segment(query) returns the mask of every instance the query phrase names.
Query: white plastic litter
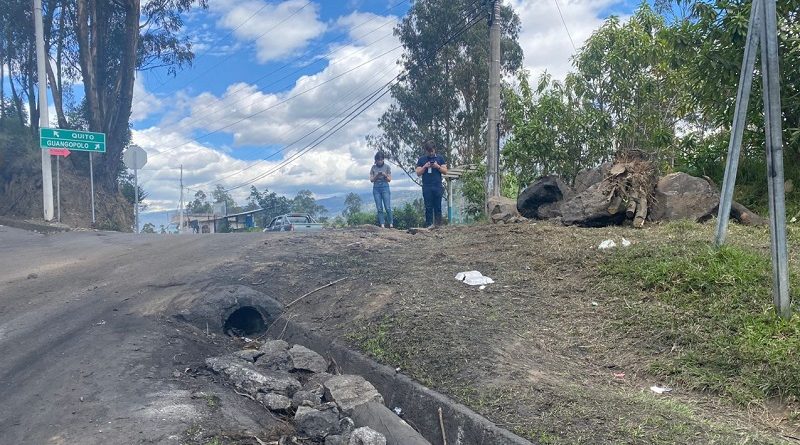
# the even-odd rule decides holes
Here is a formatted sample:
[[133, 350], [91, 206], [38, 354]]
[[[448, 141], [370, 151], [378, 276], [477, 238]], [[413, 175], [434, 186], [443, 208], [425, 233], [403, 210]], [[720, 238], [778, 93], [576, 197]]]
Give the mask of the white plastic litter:
[[604, 241], [598, 246], [598, 249], [603, 250], [613, 248], [614, 248], [618, 245], [612, 239], [608, 239]]
[[494, 281], [489, 277], [483, 275], [478, 271], [467, 271], [456, 274], [455, 279], [463, 282], [467, 284], [472, 286], [479, 285], [484, 285], [494, 283]]
[[673, 389], [666, 387], [652, 386], [650, 387], [651, 391], [652, 391], [658, 394], [662, 394], [667, 392], [671, 392], [672, 390]]
[[623, 247], [627, 247], [631, 245], [631, 242], [623, 237], [621, 243]]

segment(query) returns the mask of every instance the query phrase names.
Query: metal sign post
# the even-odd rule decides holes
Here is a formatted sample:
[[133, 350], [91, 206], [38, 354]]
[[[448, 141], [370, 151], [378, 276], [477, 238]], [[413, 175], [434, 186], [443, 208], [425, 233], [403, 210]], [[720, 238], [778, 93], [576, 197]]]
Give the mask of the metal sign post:
[[147, 162], [147, 152], [137, 145], [130, 145], [123, 155], [123, 161], [127, 167], [134, 170], [134, 192], [135, 198], [134, 207], [135, 227], [134, 232], [139, 234], [139, 205], [138, 182], [138, 170], [142, 168]]
[[[92, 214], [92, 224], [96, 224], [95, 209], [94, 184], [93, 171], [93, 152], [105, 153], [106, 149], [106, 137], [104, 133], [91, 132], [67, 129], [51, 128], [40, 127], [40, 148], [45, 149], [49, 149], [51, 154], [65, 157], [69, 155], [71, 151], [89, 151], [90, 182], [90, 186]], [[59, 185], [59, 206], [60, 204], [60, 183]]]
[[769, 195], [771, 246], [771, 257], [773, 269], [773, 301], [777, 313], [784, 318], [791, 318], [790, 298], [788, 284], [788, 249], [786, 233], [785, 199], [780, 96], [776, 0], [753, 0], [747, 37], [736, 101], [735, 115], [729, 145], [728, 156], [720, 201], [715, 238], [715, 244], [720, 247], [725, 241], [740, 153], [755, 64], [755, 56], [760, 42], [761, 50], [762, 74], [768, 185]]
[[93, 226], [96, 222], [95, 209], [94, 187], [93, 174], [93, 164], [92, 160], [93, 153], [89, 151], [89, 156], [90, 178], [90, 184], [91, 204], [92, 222]]

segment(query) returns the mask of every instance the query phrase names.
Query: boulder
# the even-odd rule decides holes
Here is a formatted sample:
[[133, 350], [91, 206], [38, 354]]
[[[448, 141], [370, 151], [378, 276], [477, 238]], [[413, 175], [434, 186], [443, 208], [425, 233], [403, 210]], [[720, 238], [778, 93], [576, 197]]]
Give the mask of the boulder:
[[335, 407], [328, 406], [321, 409], [322, 410], [304, 406], [299, 406], [294, 417], [294, 422], [298, 433], [313, 440], [322, 441], [328, 436], [340, 434], [342, 429], [340, 422], [339, 415]]
[[256, 400], [261, 403], [267, 408], [272, 411], [281, 412], [287, 411], [292, 405], [292, 399], [280, 394], [270, 393], [260, 393], [256, 396]]
[[349, 414], [357, 406], [370, 402], [374, 402], [383, 403], [383, 398], [373, 385], [360, 376], [352, 375], [338, 375], [330, 378], [324, 383], [325, 397], [326, 401], [334, 402], [345, 414]]
[[386, 438], [386, 445], [432, 445], [422, 435], [411, 427], [394, 412], [381, 403], [375, 402], [370, 402], [358, 406], [353, 409], [352, 418], [356, 426], [362, 427], [367, 426], [380, 433]]
[[309, 371], [316, 373], [320, 373], [326, 371], [328, 366], [327, 363], [323, 357], [317, 353], [300, 345], [294, 345], [288, 352], [294, 370]]
[[519, 213], [517, 209], [517, 203], [512, 199], [499, 196], [489, 198], [488, 203], [488, 209], [490, 218], [492, 222], [497, 223], [501, 222], [504, 223], [512, 222], [515, 218], [519, 217]]
[[300, 390], [294, 394], [291, 402], [293, 407], [306, 406], [310, 406], [312, 407], [320, 405], [322, 401], [322, 396], [318, 392], [314, 391], [304, 390]]
[[256, 361], [256, 359], [263, 355], [263, 352], [258, 350], [246, 349], [244, 350], [237, 351], [232, 354], [237, 357], [252, 363]]
[[520, 193], [516, 203], [519, 213], [526, 218], [533, 218], [546, 219], [560, 216], [560, 202], [573, 196], [574, 192], [561, 178], [555, 175], [549, 175], [541, 178], [533, 183]]
[[224, 376], [238, 388], [246, 392], [255, 397], [260, 392], [273, 392], [289, 396], [293, 395], [301, 386], [298, 380], [290, 376], [276, 373], [267, 373], [257, 369], [252, 365], [235, 356], [223, 356], [221, 357], [214, 357], [206, 359], [206, 365], [214, 372]]
[[650, 214], [651, 220], [662, 221], [672, 221], [686, 219], [694, 221], [702, 221], [714, 216], [720, 199], [719, 194], [715, 187], [706, 180], [702, 178], [695, 177], [685, 173], [678, 172], [666, 175], [658, 181], [655, 191], [655, 201]]
[[259, 350], [262, 354], [256, 361], [257, 367], [273, 370], [287, 371], [291, 369], [290, 358], [288, 351], [289, 347], [288, 343], [282, 340], [272, 340], [263, 344]]
[[626, 219], [625, 206], [621, 200], [608, 199], [607, 183], [599, 182], [561, 204], [562, 223], [566, 225], [577, 225], [587, 227], [598, 227], [621, 224]]
[[608, 175], [613, 163], [611, 162], [606, 162], [596, 167], [584, 169], [582, 170], [576, 175], [574, 183], [574, 190], [575, 194], [583, 192], [593, 185], [603, 181]]
[[386, 445], [387, 443], [386, 437], [382, 434], [368, 427], [361, 427], [354, 430], [350, 436], [350, 439], [348, 445]]

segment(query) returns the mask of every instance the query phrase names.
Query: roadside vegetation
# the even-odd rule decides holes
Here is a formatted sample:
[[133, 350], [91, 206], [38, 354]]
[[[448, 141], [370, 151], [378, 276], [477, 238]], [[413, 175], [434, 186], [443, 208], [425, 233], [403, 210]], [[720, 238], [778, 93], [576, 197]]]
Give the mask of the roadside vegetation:
[[[796, 301], [793, 307], [795, 315], [787, 321], [775, 316], [772, 301], [772, 273], [768, 247], [768, 233], [764, 230], [737, 231], [728, 244], [716, 250], [709, 242], [708, 230], [698, 230], [693, 223], [669, 224], [662, 229], [667, 236], [663, 242], [642, 243], [617, 252], [599, 266], [608, 290], [628, 294], [618, 328], [640, 339], [656, 356], [646, 371], [684, 388], [709, 392], [727, 397], [744, 406], [776, 399], [789, 404], [794, 415], [800, 395], [800, 317]], [[791, 293], [796, 297], [800, 292], [797, 260], [791, 263]], [[798, 229], [790, 228], [792, 256], [797, 259]]]

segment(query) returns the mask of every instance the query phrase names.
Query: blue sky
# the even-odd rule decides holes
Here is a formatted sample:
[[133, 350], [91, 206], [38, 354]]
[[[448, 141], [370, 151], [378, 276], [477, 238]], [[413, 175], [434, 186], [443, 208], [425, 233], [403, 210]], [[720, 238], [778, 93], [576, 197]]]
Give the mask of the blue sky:
[[[282, 167], [280, 161], [294, 157], [321, 132], [303, 136], [336, 117], [352, 104], [399, 73], [396, 61], [403, 52], [391, 30], [409, 8], [409, 1], [392, 0], [209, 0], [209, 10], [196, 10], [185, 17], [186, 34], [193, 40], [197, 57], [193, 66], [171, 79], [164, 70], [139, 72], [135, 85], [132, 124], [134, 141], [149, 153], [148, 163], [140, 173], [140, 182], [149, 194], [149, 210], [176, 209], [179, 193], [178, 180], [182, 163], [185, 185], [208, 192], [217, 184], [230, 188], [235, 199], [243, 202], [249, 190], [249, 183], [291, 196], [304, 187], [321, 197], [371, 189], [367, 177], [373, 154], [366, 145], [365, 136], [377, 132], [377, 120], [392, 101], [388, 95], [315, 149]], [[545, 70], [560, 78], [567, 72], [573, 49], [553, 0], [502, 0], [516, 10], [523, 23], [519, 41], [525, 53], [524, 66], [536, 77]], [[628, 15], [638, 3], [610, 0], [558, 0], [574, 44], [579, 47], [609, 14]], [[398, 171], [395, 176], [394, 188], [411, 189], [416, 186]], [[82, 95], [78, 85], [75, 94]]]

